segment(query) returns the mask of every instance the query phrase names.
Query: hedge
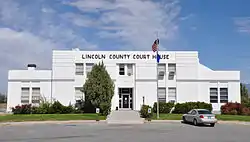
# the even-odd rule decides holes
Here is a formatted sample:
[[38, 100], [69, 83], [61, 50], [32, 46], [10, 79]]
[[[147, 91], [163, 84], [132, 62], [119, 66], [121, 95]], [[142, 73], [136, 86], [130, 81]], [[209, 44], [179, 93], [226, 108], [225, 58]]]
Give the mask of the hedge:
[[[171, 109], [174, 107], [174, 103], [169, 103], [159, 102], [159, 113], [170, 113]], [[156, 113], [157, 113], [157, 102], [155, 102], [153, 106], [153, 112]]]
[[210, 111], [212, 111], [212, 104], [203, 102], [188, 102], [184, 103], [178, 103], [176, 104], [174, 109], [172, 113], [180, 114], [184, 114], [188, 112], [192, 109], [206, 109]]
[[227, 103], [221, 106], [221, 112], [222, 114], [235, 115], [250, 115], [250, 109], [249, 107], [239, 103], [235, 102], [236, 103], [230, 102], [228, 103]]
[[56, 101], [52, 104], [48, 103], [44, 103], [37, 107], [30, 104], [20, 105], [16, 106], [13, 108], [12, 109], [13, 114], [66, 114], [75, 113], [79, 112], [72, 106], [71, 105], [67, 106], [62, 105], [60, 102]]

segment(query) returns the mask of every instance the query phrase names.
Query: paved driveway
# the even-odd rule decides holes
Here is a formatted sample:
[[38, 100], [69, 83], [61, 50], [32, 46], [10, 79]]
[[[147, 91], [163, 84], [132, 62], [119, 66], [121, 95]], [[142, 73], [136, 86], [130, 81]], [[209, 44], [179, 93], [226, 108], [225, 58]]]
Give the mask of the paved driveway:
[[210, 127], [196, 127], [188, 124], [174, 123], [160, 123], [150, 124], [128, 125], [118, 125], [96, 124], [81, 124], [77, 123], [73, 124], [36, 124], [5, 126], [0, 126], [0, 142], [67, 142], [75, 142], [79, 141], [84, 142], [249, 142], [250, 140], [249, 134], [250, 130], [250, 126], [239, 125], [231, 124], [217, 124], [214, 128]]

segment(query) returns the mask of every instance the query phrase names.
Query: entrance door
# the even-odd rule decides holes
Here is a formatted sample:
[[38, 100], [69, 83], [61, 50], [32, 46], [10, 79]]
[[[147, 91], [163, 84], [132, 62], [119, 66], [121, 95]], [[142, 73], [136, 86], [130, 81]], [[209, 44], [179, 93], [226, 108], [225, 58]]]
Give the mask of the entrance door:
[[122, 98], [123, 108], [129, 108], [129, 95], [122, 95]]

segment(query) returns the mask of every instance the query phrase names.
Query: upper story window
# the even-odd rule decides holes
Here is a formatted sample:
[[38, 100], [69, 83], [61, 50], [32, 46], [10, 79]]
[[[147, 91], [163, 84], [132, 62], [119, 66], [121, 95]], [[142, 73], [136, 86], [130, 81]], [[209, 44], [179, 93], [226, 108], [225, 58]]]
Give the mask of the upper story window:
[[168, 66], [168, 71], [169, 73], [168, 80], [174, 80], [174, 78], [176, 71], [176, 64], [172, 63], [169, 63]]
[[159, 80], [163, 80], [164, 78], [164, 77], [166, 70], [166, 64], [159, 64], [158, 67], [158, 78]]
[[176, 64], [174, 63], [169, 63], [168, 66], [168, 72], [176, 72]]
[[227, 103], [228, 101], [228, 88], [220, 88], [220, 103]]
[[133, 64], [127, 64], [127, 75], [129, 76], [133, 75]]
[[75, 63], [75, 74], [78, 75], [84, 75], [84, 64], [82, 63]]
[[123, 64], [119, 64], [119, 75], [125, 75], [125, 65]]
[[210, 103], [218, 103], [218, 89], [216, 88], [210, 88]]
[[88, 76], [89, 71], [90, 73], [94, 65], [94, 63], [86, 63], [86, 73]]

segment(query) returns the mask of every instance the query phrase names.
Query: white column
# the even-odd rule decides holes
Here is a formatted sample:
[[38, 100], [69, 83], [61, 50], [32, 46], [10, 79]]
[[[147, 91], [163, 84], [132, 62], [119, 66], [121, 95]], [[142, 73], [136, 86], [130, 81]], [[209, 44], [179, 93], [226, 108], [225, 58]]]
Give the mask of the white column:
[[221, 83], [217, 82], [217, 86], [218, 94], [218, 107], [220, 110], [220, 84]]
[[33, 103], [32, 102], [32, 82], [30, 80], [29, 85], [29, 104]]

